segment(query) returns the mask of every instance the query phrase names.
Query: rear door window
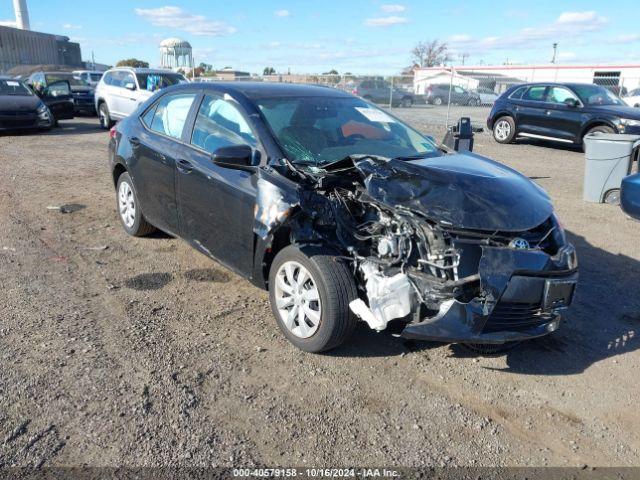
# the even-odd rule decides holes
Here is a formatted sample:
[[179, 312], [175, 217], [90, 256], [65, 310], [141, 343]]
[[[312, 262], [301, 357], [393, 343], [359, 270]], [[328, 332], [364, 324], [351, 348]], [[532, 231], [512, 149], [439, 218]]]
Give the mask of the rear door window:
[[[179, 93], [164, 96], [158, 103], [151, 120], [150, 129], [158, 133], [178, 139], [180, 139], [192, 104], [196, 96], [196, 93]], [[143, 120], [145, 122], [149, 120], [144, 115]]]

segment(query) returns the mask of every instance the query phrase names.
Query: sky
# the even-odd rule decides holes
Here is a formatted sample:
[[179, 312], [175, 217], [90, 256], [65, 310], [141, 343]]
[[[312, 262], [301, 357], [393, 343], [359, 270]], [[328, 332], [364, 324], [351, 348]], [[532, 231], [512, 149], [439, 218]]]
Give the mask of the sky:
[[[195, 63], [209, 63], [217, 69], [226, 67], [258, 73], [268, 66], [280, 72], [305, 73], [321, 73], [334, 69], [341, 73], [396, 74], [412, 63], [410, 52], [417, 42], [437, 39], [448, 44], [452, 64], [459, 65], [465, 55], [465, 65], [516, 63], [548, 63], [552, 58], [552, 43], [558, 42], [558, 63], [588, 64], [595, 63], [640, 63], [640, 37], [637, 26], [638, 17], [637, 0], [620, 0], [616, 2], [539, 0], [527, 2], [391, 0], [244, 0], [240, 1], [202, 0], [131, 0], [87, 1], [80, 9], [71, 5], [63, 9], [59, 1], [27, 0], [32, 30], [65, 35], [81, 44], [84, 59], [89, 61], [93, 52], [97, 63], [114, 64], [120, 59], [136, 57], [156, 66], [160, 57], [157, 44], [166, 37], [178, 37], [188, 40], [194, 48]], [[0, 24], [10, 24], [14, 19], [12, 0], [0, 0]]]

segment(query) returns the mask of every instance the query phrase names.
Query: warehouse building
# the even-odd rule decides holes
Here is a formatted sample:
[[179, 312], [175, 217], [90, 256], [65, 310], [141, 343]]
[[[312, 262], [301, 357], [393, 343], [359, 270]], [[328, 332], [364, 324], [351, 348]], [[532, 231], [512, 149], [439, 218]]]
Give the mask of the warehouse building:
[[35, 65], [42, 64], [78, 67], [83, 67], [80, 45], [71, 41], [68, 37], [3, 26], [0, 26], [0, 73], [5, 72], [16, 66], [23, 65]]

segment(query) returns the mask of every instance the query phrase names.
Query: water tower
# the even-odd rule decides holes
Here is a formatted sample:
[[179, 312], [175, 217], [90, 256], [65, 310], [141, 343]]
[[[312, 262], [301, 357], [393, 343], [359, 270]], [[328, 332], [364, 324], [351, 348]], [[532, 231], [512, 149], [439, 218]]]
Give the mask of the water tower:
[[193, 64], [192, 47], [188, 41], [178, 38], [169, 38], [164, 40], [160, 44], [160, 51], [161, 55], [160, 66], [164, 68], [176, 69], [183, 68], [193, 69]]

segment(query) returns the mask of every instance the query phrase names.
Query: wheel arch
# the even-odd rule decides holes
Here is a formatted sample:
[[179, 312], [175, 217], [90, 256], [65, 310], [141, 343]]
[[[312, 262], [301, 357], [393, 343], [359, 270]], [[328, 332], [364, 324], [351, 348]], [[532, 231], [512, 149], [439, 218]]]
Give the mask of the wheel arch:
[[114, 165], [114, 166], [112, 170], [112, 178], [114, 183], [114, 187], [117, 187], [119, 177], [124, 173], [128, 173], [128, 170], [125, 165], [119, 162]]
[[511, 117], [516, 125], [516, 129], [517, 129], [517, 125], [515, 121], [515, 118], [513, 114], [507, 110], [502, 110], [492, 116], [488, 126], [492, 131], [495, 124], [500, 118], [507, 117]]
[[604, 119], [593, 119], [586, 124], [582, 129], [580, 133], [580, 137], [577, 140], [582, 143], [582, 139], [587, 132], [591, 129], [600, 126], [605, 126], [611, 128], [616, 132], [617, 132], [615, 125], [611, 121]]

